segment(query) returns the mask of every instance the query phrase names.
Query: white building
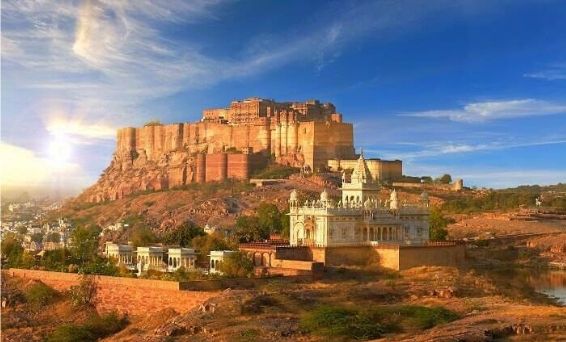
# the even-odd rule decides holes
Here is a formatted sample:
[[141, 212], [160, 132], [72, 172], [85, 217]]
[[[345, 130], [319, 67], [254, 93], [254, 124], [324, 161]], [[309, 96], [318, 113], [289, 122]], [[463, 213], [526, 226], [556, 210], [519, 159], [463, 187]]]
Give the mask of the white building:
[[184, 267], [186, 269], [196, 269], [196, 260], [197, 256], [194, 249], [186, 248], [168, 248], [168, 271], [172, 272], [177, 270], [181, 267]]
[[231, 254], [237, 252], [235, 251], [227, 250], [224, 250], [220, 251], [210, 251], [209, 258], [210, 256], [210, 264], [209, 273], [212, 274], [219, 274], [223, 273], [219, 270], [219, 265], [224, 261], [225, 257], [226, 257]]
[[422, 193], [420, 203], [412, 204], [400, 203], [395, 190], [391, 192], [389, 200], [383, 202], [378, 198], [379, 190], [379, 185], [373, 182], [368, 170], [363, 154], [361, 154], [348, 182], [345, 173], [342, 178], [342, 199], [336, 203], [328, 197], [326, 190], [321, 193], [319, 200], [307, 201], [301, 206], [298, 202], [297, 193], [294, 189], [289, 198], [290, 210], [290, 245], [295, 246], [303, 245], [324, 247], [341, 246], [374, 245], [381, 243], [412, 244], [418, 244], [426, 242], [429, 238], [428, 207], [428, 194]]
[[107, 258], [111, 258], [115, 260], [118, 265], [122, 264], [128, 266], [134, 265], [134, 259], [133, 246], [125, 244], [118, 244], [110, 242], [107, 242], [105, 246], [105, 254]]
[[164, 251], [163, 247], [159, 246], [149, 246], [147, 247], [137, 247], [137, 258], [138, 270], [140, 273], [151, 269], [160, 271], [164, 271], [166, 269], [164, 261]]

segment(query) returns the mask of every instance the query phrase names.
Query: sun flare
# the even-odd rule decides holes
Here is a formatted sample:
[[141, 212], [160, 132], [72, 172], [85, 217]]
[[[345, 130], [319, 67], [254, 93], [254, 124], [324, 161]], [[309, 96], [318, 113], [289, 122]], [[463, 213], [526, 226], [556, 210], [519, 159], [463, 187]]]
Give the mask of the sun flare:
[[60, 163], [64, 163], [68, 162], [71, 157], [72, 153], [72, 144], [70, 139], [66, 135], [62, 134], [55, 134], [52, 138], [49, 144], [48, 152], [49, 158], [52, 162], [59, 164]]

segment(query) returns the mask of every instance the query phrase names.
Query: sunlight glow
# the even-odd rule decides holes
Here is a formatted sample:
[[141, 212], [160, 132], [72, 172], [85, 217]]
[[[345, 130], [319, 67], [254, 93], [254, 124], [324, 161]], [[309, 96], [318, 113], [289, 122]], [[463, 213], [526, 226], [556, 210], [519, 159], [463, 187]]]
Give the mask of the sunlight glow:
[[55, 134], [49, 144], [48, 154], [50, 161], [54, 162], [55, 164], [59, 164], [68, 162], [70, 158], [72, 153], [71, 140], [64, 134]]

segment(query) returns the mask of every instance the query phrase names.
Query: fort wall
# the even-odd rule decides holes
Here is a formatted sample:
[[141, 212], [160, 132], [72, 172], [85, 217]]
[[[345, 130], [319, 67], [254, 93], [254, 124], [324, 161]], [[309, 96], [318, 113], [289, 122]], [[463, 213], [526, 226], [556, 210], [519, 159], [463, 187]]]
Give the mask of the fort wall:
[[[401, 179], [403, 174], [402, 167], [402, 161], [398, 160], [366, 159], [366, 164], [371, 175], [374, 181], [393, 181]], [[329, 159], [327, 163], [328, 168], [332, 171], [337, 171], [341, 170], [354, 169], [357, 163], [357, 159]]]
[[275, 162], [285, 165], [315, 169], [325, 169], [330, 158], [350, 159], [354, 157], [352, 124], [342, 122], [342, 117], [331, 103], [323, 104], [315, 100], [304, 102], [276, 102], [271, 100], [253, 98], [240, 101], [233, 101], [228, 108], [206, 109], [203, 113], [203, 119], [199, 122], [162, 125], [156, 122], [138, 128], [130, 127], [118, 129], [114, 158], [97, 183], [84, 192], [85, 201], [96, 202], [119, 199], [133, 192], [149, 190], [159, 190], [177, 187], [196, 182], [200, 183], [230, 179], [246, 179], [263, 165], [268, 157], [274, 157]]
[[[170, 307], [179, 312], [185, 312], [196, 307], [211, 297], [218, 295], [218, 292], [198, 291], [192, 291], [180, 290], [185, 286], [178, 282], [101, 276], [94, 276], [97, 289], [95, 301], [98, 312], [105, 312], [116, 311], [131, 315], [144, 315], [150, 312], [155, 312], [165, 308]], [[80, 284], [80, 276], [72, 273], [67, 273], [20, 269], [10, 269], [6, 271], [9, 275], [27, 279], [39, 280], [59, 291], [66, 291], [72, 286]]]

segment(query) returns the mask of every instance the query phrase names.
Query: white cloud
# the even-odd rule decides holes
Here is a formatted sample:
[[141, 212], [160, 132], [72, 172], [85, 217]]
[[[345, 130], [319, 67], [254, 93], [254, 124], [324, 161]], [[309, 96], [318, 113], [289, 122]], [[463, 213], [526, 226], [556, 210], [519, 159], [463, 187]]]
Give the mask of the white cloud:
[[35, 152], [18, 146], [0, 142], [0, 158], [2, 161], [2, 167], [0, 170], [0, 183], [2, 187], [23, 188], [29, 189], [36, 188], [57, 190], [58, 188], [66, 191], [72, 189], [79, 189], [85, 186], [89, 180], [85, 177], [85, 173], [78, 164], [70, 162], [58, 160], [51, 160], [47, 158], [38, 156]]
[[449, 120], [461, 122], [481, 122], [502, 119], [508, 119], [521, 117], [536, 116], [566, 113], [566, 104], [534, 99], [519, 99], [515, 100], [497, 101], [475, 102], [467, 104], [462, 109], [438, 110], [432, 110], [417, 112], [399, 114], [405, 116], [428, 118], [448, 118]]
[[56, 136], [59, 135], [65, 135], [81, 137], [89, 139], [115, 139], [117, 128], [103, 123], [90, 123], [84, 122], [77, 118], [59, 118], [55, 117], [50, 119], [50, 121], [47, 125], [46, 128], [49, 133]]
[[554, 80], [566, 80], [566, 63], [557, 63], [549, 66], [545, 69], [538, 71], [524, 74], [524, 77], [553, 81]]

